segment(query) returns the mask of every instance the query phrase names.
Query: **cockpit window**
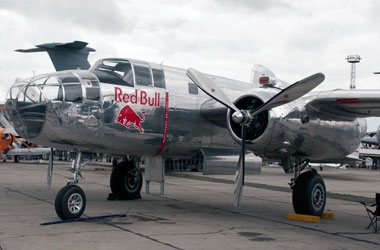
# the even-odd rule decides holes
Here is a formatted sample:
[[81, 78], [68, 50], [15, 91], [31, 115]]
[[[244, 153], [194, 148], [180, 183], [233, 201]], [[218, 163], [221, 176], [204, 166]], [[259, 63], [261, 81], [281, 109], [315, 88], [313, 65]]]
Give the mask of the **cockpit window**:
[[165, 80], [164, 73], [162, 69], [156, 69], [152, 68], [153, 77], [154, 81], [154, 86], [160, 88], [165, 88]]
[[94, 74], [98, 77], [101, 82], [106, 83], [121, 85], [128, 86], [133, 86], [133, 74], [131, 65], [128, 61], [124, 60], [103, 60], [95, 66], [92, 70]]
[[152, 86], [160, 88], [165, 88], [165, 81], [164, 72], [160, 66], [153, 66], [147, 63], [142, 61], [131, 60], [123, 59], [111, 58], [109, 59], [103, 59], [98, 61], [90, 70], [96, 75], [100, 82], [128, 86], [132, 86], [136, 85], [145, 86]]
[[146, 66], [134, 65], [135, 76], [137, 85], [150, 86], [152, 85], [152, 81], [150, 72], [150, 68]]

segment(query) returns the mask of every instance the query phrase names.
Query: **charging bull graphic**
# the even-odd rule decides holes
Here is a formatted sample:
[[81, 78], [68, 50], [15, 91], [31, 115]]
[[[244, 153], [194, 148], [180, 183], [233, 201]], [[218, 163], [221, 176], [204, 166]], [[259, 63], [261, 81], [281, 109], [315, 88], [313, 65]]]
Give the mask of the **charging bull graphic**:
[[116, 119], [115, 118], [115, 122], [123, 125], [127, 128], [129, 128], [133, 125], [142, 135], [144, 133], [144, 129], [141, 125], [141, 123], [145, 121], [145, 111], [141, 111], [141, 118], [129, 105], [125, 105], [120, 111]]

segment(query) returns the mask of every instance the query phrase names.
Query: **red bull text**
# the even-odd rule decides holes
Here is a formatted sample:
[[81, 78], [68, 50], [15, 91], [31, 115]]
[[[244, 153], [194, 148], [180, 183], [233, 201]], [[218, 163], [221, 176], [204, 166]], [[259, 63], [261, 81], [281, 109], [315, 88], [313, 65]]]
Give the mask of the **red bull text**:
[[160, 105], [160, 92], [154, 92], [154, 96], [149, 96], [147, 91], [135, 89], [135, 91], [131, 93], [124, 93], [122, 89], [118, 87], [115, 87], [114, 92], [114, 101], [117, 101], [125, 103], [143, 105], [154, 107], [159, 107]]

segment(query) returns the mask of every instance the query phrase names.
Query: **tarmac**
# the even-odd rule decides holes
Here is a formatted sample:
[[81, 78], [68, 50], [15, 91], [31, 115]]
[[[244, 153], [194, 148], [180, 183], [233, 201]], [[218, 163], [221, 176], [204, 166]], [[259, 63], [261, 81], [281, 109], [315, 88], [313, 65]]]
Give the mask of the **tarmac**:
[[54, 209], [55, 196], [71, 175], [68, 169], [70, 162], [55, 162], [52, 187], [49, 192], [46, 181], [47, 163], [38, 163], [30, 161], [23, 161], [19, 163], [0, 163], [0, 250], [29, 249], [89, 250], [96, 249], [198, 249], [363, 249], [380, 249], [380, 232], [374, 234], [372, 228], [366, 229], [369, 219], [364, 208], [358, 201], [374, 202], [375, 193], [380, 191], [380, 171], [364, 169], [349, 169], [345, 170], [328, 168], [318, 172], [324, 177], [328, 193], [325, 211], [335, 213], [335, 219], [323, 219], [318, 223], [290, 220], [286, 218], [288, 213], [293, 213], [292, 196], [288, 184], [292, 175], [284, 174], [281, 168], [262, 167], [261, 175], [247, 176], [240, 208], [233, 207], [233, 175], [214, 176], [205, 176], [199, 173], [167, 174], [165, 180], [165, 196], [159, 196], [160, 187], [158, 183], [150, 183], [150, 194], [146, 194], [143, 185], [142, 199], [127, 201], [107, 201], [109, 191], [109, 177], [112, 169], [107, 163], [94, 163], [86, 166], [83, 172], [84, 179], [79, 184], [87, 195], [87, 205], [84, 216], [99, 216], [126, 213], [127, 217], [115, 217], [89, 221], [56, 224], [41, 226], [42, 222], [59, 221]]

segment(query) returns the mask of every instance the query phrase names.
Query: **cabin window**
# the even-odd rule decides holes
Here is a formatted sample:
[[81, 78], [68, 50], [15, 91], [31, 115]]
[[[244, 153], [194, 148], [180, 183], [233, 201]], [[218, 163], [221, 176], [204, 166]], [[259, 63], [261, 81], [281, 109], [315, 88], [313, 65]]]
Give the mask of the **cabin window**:
[[195, 84], [191, 82], [189, 82], [188, 85], [188, 92], [191, 94], [198, 95], [198, 86]]
[[152, 69], [154, 84], [155, 87], [161, 88], [165, 88], [165, 79], [163, 70], [157, 69]]
[[63, 94], [61, 85], [58, 80], [54, 77], [53, 76], [49, 78], [48, 78], [45, 83], [46, 84], [42, 85], [43, 92], [46, 97], [48, 100], [59, 101], [63, 101]]
[[63, 101], [63, 97], [62, 88], [61, 86], [44, 86], [43, 88], [43, 92], [48, 100], [59, 101]]
[[134, 64], [134, 68], [136, 83], [137, 85], [150, 86], [152, 85], [152, 81], [150, 72], [150, 68], [145, 66], [135, 65]]
[[83, 98], [82, 97], [82, 88], [80, 84], [65, 84], [64, 87], [65, 97], [65, 101], [70, 102], [82, 102]]
[[33, 85], [28, 85], [26, 88], [25, 93], [25, 97], [24, 101], [27, 103], [36, 103], [41, 102], [41, 92], [39, 88], [37, 86]]
[[84, 87], [86, 91], [86, 100], [99, 101], [100, 99], [100, 88], [99, 83], [95, 76], [91, 73], [87, 72], [78, 72], [78, 74], [82, 79], [82, 84]]
[[[79, 80], [76, 76], [71, 73], [61, 73], [63, 74], [59, 74], [58, 76], [60, 80], [63, 84], [66, 83], [74, 83], [79, 82]], [[50, 78], [49, 79], [50, 81]]]

